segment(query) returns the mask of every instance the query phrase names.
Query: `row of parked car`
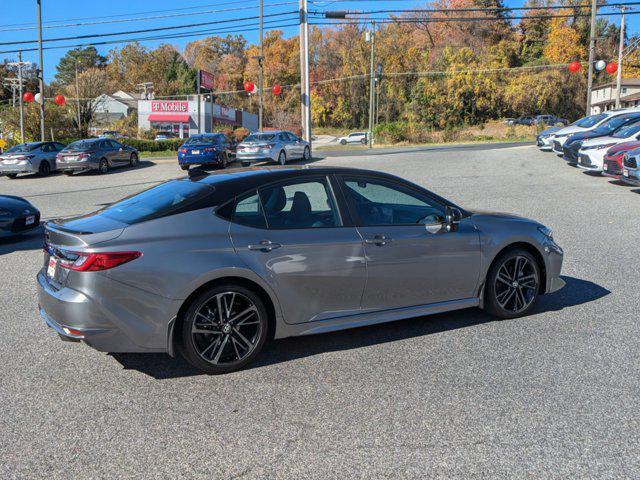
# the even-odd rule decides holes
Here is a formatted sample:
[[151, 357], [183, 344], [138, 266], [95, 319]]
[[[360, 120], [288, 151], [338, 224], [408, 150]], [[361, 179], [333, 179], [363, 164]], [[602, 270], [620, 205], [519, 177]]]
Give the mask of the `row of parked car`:
[[95, 170], [101, 173], [106, 173], [113, 167], [125, 165], [136, 166], [139, 161], [139, 152], [134, 148], [123, 144], [112, 138], [91, 138], [74, 142], [68, 145], [52, 141], [23, 143], [14, 146], [0, 155], [0, 176], [6, 176], [11, 179], [15, 179], [19, 174], [37, 174], [45, 177], [54, 171], [61, 171], [68, 176], [78, 172]]
[[628, 108], [608, 111], [584, 117], [565, 127], [553, 127], [543, 131], [537, 136], [537, 146], [544, 151], [553, 151], [570, 164], [586, 171], [614, 178], [625, 184], [640, 185], [640, 170], [638, 166], [640, 155], [640, 108]]

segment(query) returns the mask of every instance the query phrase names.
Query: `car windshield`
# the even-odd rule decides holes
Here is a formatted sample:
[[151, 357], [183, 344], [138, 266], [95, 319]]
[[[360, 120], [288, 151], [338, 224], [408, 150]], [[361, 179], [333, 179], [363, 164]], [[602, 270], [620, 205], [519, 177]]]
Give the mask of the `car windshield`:
[[72, 143], [66, 147], [66, 150], [74, 150], [85, 151], [89, 150], [93, 148], [97, 145], [97, 142], [93, 141], [84, 140], [80, 140]]
[[586, 128], [592, 127], [602, 120], [608, 116], [605, 114], [597, 114], [581, 118], [574, 123], [575, 126]]
[[38, 144], [22, 144], [16, 145], [9, 149], [6, 153], [22, 153], [31, 151], [39, 147], [42, 144], [36, 143]]
[[619, 128], [614, 134], [610, 135], [615, 138], [626, 138], [631, 136], [639, 132], [640, 132], [640, 122], [636, 122]]
[[201, 135], [197, 135], [189, 138], [185, 143], [185, 145], [206, 144], [215, 145], [221, 143], [222, 139], [222, 135], [208, 136]]
[[129, 225], [179, 212], [210, 195], [216, 187], [206, 184], [196, 183], [186, 180], [174, 180], [156, 186], [115, 203], [98, 212], [98, 214], [113, 220], [125, 223]]
[[269, 133], [258, 133], [256, 134], [252, 134], [245, 138], [243, 142], [262, 142], [269, 141], [274, 139], [275, 134]]
[[603, 123], [603, 124], [596, 128], [594, 132], [601, 135], [607, 135], [614, 131], [620, 127], [632, 121], [637, 119], [637, 117], [630, 117], [626, 115], [622, 115], [611, 118]]

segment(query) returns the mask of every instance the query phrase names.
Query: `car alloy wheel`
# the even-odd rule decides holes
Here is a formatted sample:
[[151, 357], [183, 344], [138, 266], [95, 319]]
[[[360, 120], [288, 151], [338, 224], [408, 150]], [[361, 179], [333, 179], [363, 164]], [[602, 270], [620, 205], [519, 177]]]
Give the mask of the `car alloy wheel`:
[[109, 167], [108, 163], [106, 159], [101, 159], [99, 165], [99, 171], [101, 174], [105, 174], [108, 173]]
[[134, 153], [132, 153], [130, 159], [130, 165], [131, 167], [135, 167], [138, 163], [138, 156]]
[[43, 160], [40, 164], [38, 172], [40, 176], [48, 176], [50, 172], [50, 166], [48, 162]]
[[280, 152], [278, 158], [278, 163], [281, 165], [285, 165], [286, 163], [286, 154], [284, 150]]
[[243, 287], [235, 285], [227, 285], [214, 288], [197, 298], [186, 313], [182, 331], [182, 345], [185, 358], [195, 367], [208, 373], [225, 373], [239, 369], [251, 361], [260, 351], [266, 339], [268, 327], [266, 311], [259, 297], [251, 291]]
[[534, 304], [540, 289], [540, 269], [535, 258], [528, 251], [517, 249], [502, 254], [493, 264], [487, 277], [485, 307], [489, 312], [501, 318], [514, 318], [524, 315]]
[[343, 140], [340, 141], [341, 146], [342, 145], [346, 145], [347, 143], [347, 141], [343, 139]]
[[305, 161], [309, 161], [310, 159], [310, 151], [309, 147], [305, 147], [303, 155], [303, 160]]

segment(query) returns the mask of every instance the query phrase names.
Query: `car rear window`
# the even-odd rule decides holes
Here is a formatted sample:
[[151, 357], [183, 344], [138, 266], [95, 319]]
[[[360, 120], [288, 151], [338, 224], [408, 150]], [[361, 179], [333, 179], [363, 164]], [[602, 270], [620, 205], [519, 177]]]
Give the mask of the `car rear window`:
[[34, 143], [36, 144], [22, 144], [16, 145], [8, 150], [7, 151], [6, 153], [22, 153], [31, 151], [41, 146], [43, 144], [39, 143]]
[[185, 143], [185, 145], [202, 144], [207, 144], [216, 145], [222, 143], [223, 135], [216, 135], [214, 136], [193, 136], [188, 139]]
[[86, 151], [96, 147], [98, 142], [96, 141], [91, 141], [81, 140], [72, 143], [67, 146], [67, 149], [72, 150]]
[[245, 142], [260, 142], [269, 141], [275, 138], [275, 134], [253, 134], [248, 136], [243, 140], [243, 144]]
[[161, 217], [207, 207], [206, 200], [216, 188], [210, 185], [194, 182], [187, 180], [174, 180], [156, 186], [117, 202], [96, 213], [105, 217], [130, 225]]

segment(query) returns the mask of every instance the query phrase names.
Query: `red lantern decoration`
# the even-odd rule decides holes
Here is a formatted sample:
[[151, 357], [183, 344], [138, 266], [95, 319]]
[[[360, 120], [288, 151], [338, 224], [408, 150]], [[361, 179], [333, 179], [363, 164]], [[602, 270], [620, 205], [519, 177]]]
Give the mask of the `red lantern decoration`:
[[569, 64], [568, 68], [571, 73], [576, 73], [581, 69], [581, 65], [579, 61], [574, 61]]
[[282, 91], [281, 87], [279, 84], [275, 84], [272, 88], [272, 90], [273, 94], [278, 95], [280, 95]]
[[249, 93], [253, 91], [255, 87], [255, 85], [250, 81], [245, 81], [243, 85], [244, 90]]
[[607, 73], [612, 74], [616, 73], [617, 69], [617, 63], [615, 62], [611, 62], [607, 64], [605, 70]]
[[23, 97], [23, 101], [29, 103], [34, 101], [35, 97], [33, 93], [28, 91], [24, 93]]
[[66, 100], [64, 96], [59, 94], [54, 97], [54, 102], [59, 106], [61, 106], [65, 104], [66, 102]]

